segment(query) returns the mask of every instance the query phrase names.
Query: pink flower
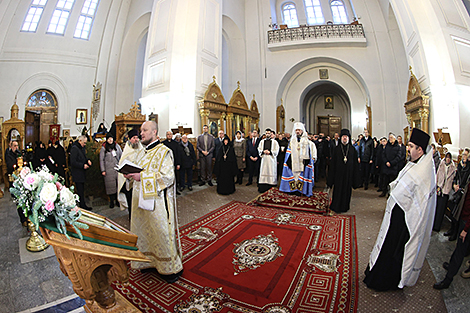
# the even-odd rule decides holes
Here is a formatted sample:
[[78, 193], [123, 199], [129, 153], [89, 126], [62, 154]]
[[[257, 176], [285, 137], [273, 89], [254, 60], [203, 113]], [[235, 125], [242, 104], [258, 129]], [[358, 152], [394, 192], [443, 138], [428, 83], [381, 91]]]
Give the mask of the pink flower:
[[28, 176], [27, 178], [26, 176], [26, 180], [25, 178], [27, 184], [32, 185], [34, 184], [35, 180], [36, 179], [32, 176]]
[[49, 180], [52, 180], [54, 177], [54, 175], [50, 174], [49, 175]]
[[58, 191], [60, 191], [63, 187], [63, 186], [60, 182], [56, 182], [56, 186]]
[[45, 206], [46, 210], [50, 212], [53, 211], [55, 206], [54, 207], [54, 202], [51, 200], [50, 200], [46, 202]]

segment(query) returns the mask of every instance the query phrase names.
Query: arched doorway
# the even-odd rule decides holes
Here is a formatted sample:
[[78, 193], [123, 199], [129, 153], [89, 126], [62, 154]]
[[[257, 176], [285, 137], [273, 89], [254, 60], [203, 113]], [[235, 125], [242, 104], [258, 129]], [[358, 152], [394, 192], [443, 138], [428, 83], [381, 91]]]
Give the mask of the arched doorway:
[[38, 141], [43, 141], [46, 145], [50, 137], [49, 130], [50, 132], [50, 125], [57, 124], [57, 103], [56, 96], [51, 91], [44, 89], [33, 91], [33, 93], [28, 98], [25, 109], [25, 143], [34, 143]]
[[346, 128], [351, 129], [351, 108], [349, 96], [345, 90], [339, 85], [334, 82], [321, 80], [313, 83], [304, 90], [301, 97], [301, 116], [305, 116], [305, 123], [310, 131], [316, 133], [323, 133], [332, 137], [336, 132], [340, 132], [341, 128]]

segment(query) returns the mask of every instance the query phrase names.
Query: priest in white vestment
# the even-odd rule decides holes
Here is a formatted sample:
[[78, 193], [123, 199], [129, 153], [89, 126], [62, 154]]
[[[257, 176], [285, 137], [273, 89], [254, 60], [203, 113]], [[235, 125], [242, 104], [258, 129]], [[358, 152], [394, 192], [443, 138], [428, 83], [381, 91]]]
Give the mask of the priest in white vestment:
[[417, 280], [423, 264], [430, 241], [436, 205], [436, 180], [433, 157], [431, 150], [428, 144], [430, 136], [424, 132], [415, 128], [412, 132], [408, 146], [410, 160], [398, 175], [397, 179], [390, 184], [390, 195], [379, 234], [370, 256], [369, 263], [364, 281], [368, 287], [380, 291], [401, 289], [405, 286], [413, 286]]
[[277, 186], [277, 156], [279, 152], [279, 145], [276, 140], [272, 138], [273, 131], [268, 127], [265, 132], [267, 137], [261, 141], [258, 147], [258, 152], [260, 156], [261, 160], [259, 177], [258, 184], [258, 191], [261, 193], [265, 192], [271, 188]]
[[147, 272], [157, 271], [162, 279], [170, 283], [176, 282], [183, 272], [182, 257], [182, 252], [177, 222], [177, 214], [175, 196], [175, 183], [173, 153], [164, 145], [157, 142], [157, 124], [153, 121], [146, 121], [141, 128], [142, 144], [146, 145], [145, 154], [138, 164], [144, 169], [141, 173], [124, 175], [128, 179], [134, 179], [134, 186], [131, 225], [131, 231], [138, 236], [137, 246], [144, 255], [150, 259], [152, 263], [131, 262], [132, 268]]
[[[138, 131], [137, 129], [133, 129], [128, 132], [128, 137], [130, 139], [126, 142], [119, 164], [120, 165], [126, 160], [136, 164], [138, 163], [145, 153], [145, 150], [143, 146], [140, 142]], [[132, 199], [133, 185], [134, 181], [126, 179], [122, 173], [118, 173], [118, 201], [119, 201], [121, 210], [128, 209], [129, 213], [129, 221], [131, 217], [132, 207]]]

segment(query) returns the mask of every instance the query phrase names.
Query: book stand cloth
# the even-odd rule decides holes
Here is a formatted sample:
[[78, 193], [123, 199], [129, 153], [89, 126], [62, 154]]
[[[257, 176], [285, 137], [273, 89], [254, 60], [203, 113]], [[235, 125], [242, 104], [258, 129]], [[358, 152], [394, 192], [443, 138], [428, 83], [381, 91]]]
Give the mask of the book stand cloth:
[[129, 279], [129, 273], [126, 260], [145, 262], [149, 261], [140, 251], [136, 250], [115, 247], [96, 243], [71, 237], [68, 240], [65, 235], [53, 231], [46, 228], [40, 227], [43, 236], [47, 243], [53, 246], [61, 270], [72, 282], [74, 291], [78, 296], [86, 301], [84, 308], [86, 312], [141, 312], [132, 305], [132, 304], [119, 294], [115, 294], [114, 290], [110, 287], [110, 282], [118, 280], [126, 284]]

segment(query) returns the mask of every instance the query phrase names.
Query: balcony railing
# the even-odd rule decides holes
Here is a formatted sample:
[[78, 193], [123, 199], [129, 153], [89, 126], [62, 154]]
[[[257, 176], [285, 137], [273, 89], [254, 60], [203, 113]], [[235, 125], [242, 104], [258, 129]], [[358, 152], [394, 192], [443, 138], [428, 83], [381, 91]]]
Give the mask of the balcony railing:
[[278, 46], [278, 44], [294, 42], [300, 44], [303, 42], [310, 43], [330, 41], [335, 42], [335, 41], [348, 42], [348, 41], [355, 42], [359, 41], [365, 43], [365, 36], [362, 24], [329, 24], [325, 25], [303, 26], [295, 28], [280, 29], [268, 31], [268, 46]]

